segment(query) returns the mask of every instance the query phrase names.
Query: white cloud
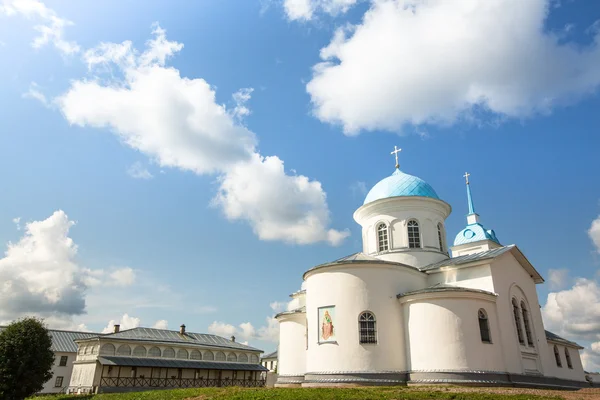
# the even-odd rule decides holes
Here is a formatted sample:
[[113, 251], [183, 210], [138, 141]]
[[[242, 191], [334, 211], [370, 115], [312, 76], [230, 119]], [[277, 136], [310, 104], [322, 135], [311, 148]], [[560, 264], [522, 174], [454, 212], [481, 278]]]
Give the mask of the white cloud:
[[112, 284], [119, 286], [128, 286], [132, 285], [135, 281], [136, 275], [135, 271], [129, 267], [124, 268], [116, 269], [109, 275], [112, 280]]
[[598, 46], [600, 34], [596, 31], [592, 44], [585, 46], [561, 42], [559, 37], [544, 27], [548, 12], [548, 0], [465, 1], [375, 0], [359, 25], [339, 28], [329, 45], [321, 50], [322, 62], [314, 66], [312, 79], [306, 86], [314, 108], [314, 114], [322, 121], [342, 126], [347, 135], [357, 134], [362, 130], [382, 129], [399, 132], [405, 124], [452, 124], [461, 118], [476, 119], [479, 112], [491, 112], [497, 116], [520, 118], [551, 111], [556, 106], [573, 101], [595, 90], [600, 82], [600, 50]]
[[353, 193], [353, 194], [358, 195], [364, 196], [367, 194], [368, 190], [365, 182], [361, 181], [356, 181], [351, 184], [350, 188]]
[[236, 329], [233, 325], [224, 323], [225, 322], [214, 321], [208, 328], [209, 333], [228, 338], [236, 333]]
[[277, 156], [263, 157], [256, 150], [257, 136], [241, 123], [241, 119], [251, 112], [246, 106], [253, 89], [242, 89], [233, 95], [235, 105], [231, 110], [217, 103], [214, 88], [201, 78], [190, 79], [181, 76], [177, 69], [165, 66], [166, 60], [182, 49], [182, 44], [167, 40], [165, 30], [155, 25], [153, 39], [147, 42], [147, 49], [141, 54], [127, 41], [120, 44], [104, 43], [84, 53], [84, 60], [91, 70], [106, 69], [113, 65], [122, 72], [123, 80], [112, 78], [106, 83], [96, 78], [75, 80], [68, 91], [54, 101], [67, 119], [73, 125], [111, 129], [124, 143], [145, 154], [162, 167], [172, 167], [200, 174], [218, 174], [221, 185], [213, 203], [221, 207], [229, 220], [246, 220], [262, 240], [281, 240], [292, 243], [305, 244], [324, 241], [337, 246], [350, 232], [329, 229], [329, 213], [325, 194], [319, 182], [300, 175], [287, 175], [282, 162]]
[[287, 303], [285, 302], [281, 302], [275, 301], [271, 303], [270, 302], [270, 307], [274, 312], [278, 312], [282, 311], [286, 309]]
[[139, 327], [141, 322], [140, 318], [132, 317], [125, 313], [120, 319], [116, 320], [110, 320], [107, 325], [102, 331], [102, 333], [112, 333], [114, 330], [114, 325], [119, 323], [120, 327], [120, 331], [134, 328]]
[[257, 329], [249, 322], [241, 323], [236, 327], [230, 324], [218, 321], [214, 321], [208, 328], [209, 333], [228, 338], [235, 335], [236, 339], [247, 340], [260, 340], [274, 342], [279, 342], [279, 323], [272, 317], [266, 317], [266, 324]]
[[148, 180], [153, 178], [153, 175], [149, 172], [147, 168], [143, 166], [141, 162], [136, 162], [130, 166], [127, 171], [128, 175], [135, 179], [141, 179]]
[[57, 15], [55, 11], [45, 6], [41, 1], [35, 0], [4, 0], [0, 5], [0, 13], [9, 16], [21, 15], [27, 18], [42, 21], [33, 27], [40, 34], [32, 41], [32, 47], [39, 48], [51, 42], [62, 54], [69, 55], [79, 52], [80, 48], [76, 42], [68, 41], [63, 38], [64, 34], [64, 28], [74, 24], [70, 21], [62, 18]]
[[594, 220], [591, 225], [590, 229], [588, 230], [588, 234], [595, 246], [599, 254], [600, 252], [600, 216]]
[[168, 321], [166, 320], [159, 320], [155, 322], [155, 324], [151, 327], [157, 329], [161, 329], [165, 330], [168, 329]]
[[20, 231], [21, 229], [20, 221], [21, 219], [20, 217], [16, 217], [15, 219], [14, 217], [12, 221], [15, 225], [17, 230]]
[[293, 21], [294, 20], [307, 21], [312, 20], [317, 12], [323, 12], [332, 15], [336, 15], [348, 11], [353, 5], [357, 4], [359, 0], [284, 0], [283, 4], [284, 10], [288, 18]]
[[39, 90], [39, 86], [35, 82], [31, 82], [30, 86], [27, 92], [22, 95], [23, 98], [28, 98], [33, 99], [38, 101], [45, 106], [48, 107], [49, 105], [48, 101], [45, 95]]
[[556, 290], [564, 288], [570, 284], [569, 271], [566, 269], [550, 269], [548, 273], [548, 277], [549, 285], [551, 290]]

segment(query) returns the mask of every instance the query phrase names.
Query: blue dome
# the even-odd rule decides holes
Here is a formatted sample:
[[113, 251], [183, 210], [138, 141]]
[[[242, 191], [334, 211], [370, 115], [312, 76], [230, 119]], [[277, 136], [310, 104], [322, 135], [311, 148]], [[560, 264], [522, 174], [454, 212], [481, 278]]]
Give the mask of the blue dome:
[[476, 242], [482, 240], [490, 240], [500, 244], [493, 230], [487, 230], [479, 223], [475, 223], [469, 225], [457, 234], [454, 241], [454, 246], [457, 246], [463, 244]]
[[401, 196], [417, 196], [433, 198], [439, 200], [439, 198], [435, 191], [428, 183], [417, 177], [403, 173], [398, 169], [390, 176], [380, 181], [370, 190], [365, 199], [364, 204], [366, 204], [380, 199]]

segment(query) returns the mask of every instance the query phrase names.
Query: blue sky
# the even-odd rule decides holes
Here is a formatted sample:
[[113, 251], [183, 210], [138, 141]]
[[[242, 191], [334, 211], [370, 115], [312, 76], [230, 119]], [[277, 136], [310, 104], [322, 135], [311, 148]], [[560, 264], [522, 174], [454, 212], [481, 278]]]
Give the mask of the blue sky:
[[[595, 301], [600, 297], [596, 281], [599, 262], [600, 228], [589, 231], [600, 212], [598, 83], [597, 29], [600, 7], [592, 1], [508, 2], [490, 28], [476, 25], [492, 11], [477, 9], [467, 21], [461, 6], [450, 11], [455, 23], [432, 26], [427, 13], [447, 12], [443, 7], [416, 5], [413, 18], [398, 11], [398, 21], [383, 21], [381, 7], [400, 5], [391, 0], [376, 5], [366, 1], [244, 1], [224, 0], [148, 2], [47, 1], [42, 11], [33, 11], [9, 0], [0, 9], [0, 176], [3, 190], [0, 211], [0, 240], [9, 249], [0, 270], [26, 285], [21, 293], [0, 292], [0, 303], [44, 292], [38, 303], [6, 311], [0, 321], [34, 312], [44, 316], [55, 326], [103, 330], [111, 320], [150, 326], [163, 319], [172, 330], [184, 323], [193, 331], [235, 334], [266, 350], [274, 349], [271, 302], [285, 302], [288, 294], [300, 288], [302, 272], [315, 265], [361, 250], [360, 229], [351, 217], [370, 187], [393, 171], [391, 149], [401, 146], [400, 169], [425, 179], [454, 210], [447, 221], [448, 241], [465, 225], [466, 201], [463, 173], [470, 171], [475, 206], [486, 226], [494, 229], [503, 244], [517, 244], [543, 276], [557, 279], [537, 287], [542, 306], [551, 292], [567, 302], [548, 311], [558, 320], [584, 286]], [[166, 31], [162, 43], [184, 44], [144, 64], [142, 53], [149, 48], [146, 42], [161, 35], [156, 26]], [[96, 45], [131, 41], [132, 65]], [[162, 88], [141, 88], [142, 77], [154, 72], [175, 71]], [[79, 305], [53, 309], [52, 293], [61, 293]], [[575, 338], [588, 344], [600, 341], [599, 330]], [[209, 118], [195, 116], [187, 109], [202, 110], [205, 103], [215, 114]], [[182, 100], [179, 95], [201, 80], [206, 86]], [[37, 41], [40, 24], [54, 28], [46, 40]], [[29, 255], [38, 254], [46, 264], [42, 275]], [[69, 270], [70, 287], [52, 281]], [[51, 18], [74, 22], [56, 31]], [[137, 84], [140, 91], [135, 99], [121, 96]], [[301, 220], [308, 215], [318, 222], [316, 229]], [[465, 34], [447, 35], [463, 22]], [[594, 314], [584, 314], [575, 323], [598, 317]], [[156, 113], [143, 107], [151, 97]], [[198, 124], [181, 128], [192, 115]], [[568, 325], [554, 327], [569, 336]], [[27, 222], [41, 221], [28, 231]], [[50, 276], [44, 283], [34, 277]]]

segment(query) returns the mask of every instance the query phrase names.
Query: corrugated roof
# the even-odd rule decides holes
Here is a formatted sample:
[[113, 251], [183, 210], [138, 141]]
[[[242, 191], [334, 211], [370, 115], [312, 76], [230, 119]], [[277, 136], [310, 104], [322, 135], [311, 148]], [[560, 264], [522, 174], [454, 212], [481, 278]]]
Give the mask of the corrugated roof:
[[220, 362], [193, 360], [184, 360], [157, 358], [126, 357], [110, 356], [101, 356], [97, 359], [102, 365], [117, 366], [157, 367], [178, 368], [203, 369], [237, 370], [250, 371], [268, 371], [268, 369], [259, 364], [242, 363]]
[[225, 348], [245, 350], [256, 351], [262, 352], [263, 351], [216, 335], [208, 334], [203, 334], [191, 332], [187, 332], [183, 335], [176, 331], [151, 328], [138, 327], [133, 329], [125, 330], [115, 333], [103, 335], [104, 338], [113, 339], [151, 342], [170, 343], [176, 343], [190, 345], [206, 345]]
[[263, 360], [273, 358], [277, 358], [278, 356], [278, 352], [277, 350], [273, 352], [268, 354], [261, 358]]
[[547, 340], [557, 342], [562, 344], [565, 345], [576, 347], [580, 349], [583, 349], [583, 347], [576, 343], [563, 338], [547, 330], [545, 330], [545, 332]]
[[452, 258], [428, 265], [420, 268], [420, 271], [425, 271], [434, 270], [442, 267], [459, 265], [482, 260], [495, 258], [511, 250], [516, 246], [510, 245], [490, 250], [472, 254]]
[[358, 252], [353, 254], [343, 257], [334, 261], [321, 264], [311, 268], [304, 273], [304, 278], [307, 273], [320, 268], [338, 265], [351, 264], [355, 263], [358, 264], [362, 264], [366, 263], [371, 264], [384, 264], [404, 267], [409, 268], [419, 273], [419, 270], [411, 266], [397, 262], [388, 261], [377, 258], [366, 254], [361, 252]]
[[491, 295], [496, 296], [496, 294], [485, 290], [468, 288], [446, 284], [438, 283], [438, 284], [425, 288], [413, 291], [401, 293], [397, 295], [397, 298], [423, 293], [446, 292], [467, 292], [487, 294]]
[[288, 315], [300, 313], [305, 313], [306, 311], [306, 306], [304, 306], [293, 310], [281, 312], [277, 314], [276, 314], [274, 318], [277, 318], [282, 315]]
[[[101, 336], [101, 334], [89, 332], [68, 331], [64, 330], [60, 330], [48, 329], [49, 332], [52, 338], [52, 351], [57, 352], [68, 352], [77, 353], [77, 345], [73, 340], [84, 339], [88, 339], [86, 338]], [[6, 327], [0, 326], [0, 332]]]

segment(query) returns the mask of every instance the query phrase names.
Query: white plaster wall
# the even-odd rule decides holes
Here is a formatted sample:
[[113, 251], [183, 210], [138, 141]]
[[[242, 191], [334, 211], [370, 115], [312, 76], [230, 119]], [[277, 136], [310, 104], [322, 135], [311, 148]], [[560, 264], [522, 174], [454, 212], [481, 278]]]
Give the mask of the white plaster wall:
[[280, 338], [278, 352], [278, 357], [280, 361], [277, 371], [279, 375], [304, 375], [306, 371], [306, 313], [297, 313], [299, 314], [285, 315], [280, 317]]
[[440, 283], [444, 284], [488, 291], [494, 293], [494, 287], [491, 269], [489, 264], [479, 266], [466, 268], [455, 268], [430, 274], [428, 278], [428, 285], [431, 286]]
[[[39, 393], [60, 393], [63, 387], [68, 386], [70, 381], [73, 369], [73, 363], [76, 358], [77, 353], [67, 352], [55, 352], [55, 359], [51, 370], [53, 374], [52, 378], [45, 383], [41, 392]], [[63, 382], [61, 387], [55, 388], [56, 377], [61, 376], [63, 377]], [[61, 356], [66, 356], [68, 357], [66, 366], [59, 366], [60, 362]]]
[[565, 355], [565, 345], [556, 344], [559, 351], [562, 367], [558, 367], [555, 361], [554, 348], [555, 343], [549, 342], [547, 344], [547, 351], [553, 361], [552, 365], [548, 368], [547, 375], [553, 376], [558, 378], [574, 380], [580, 380], [585, 379], [585, 373], [582, 364], [578, 348], [569, 347], [568, 350], [570, 355], [573, 368], [568, 368], [567, 361]]
[[96, 372], [101, 370], [97, 366], [97, 362], [88, 362], [90, 363], [74, 364], [73, 371], [70, 382], [68, 386], [72, 388], [83, 387], [89, 387], [97, 385], [97, 381], [99, 381], [99, 376], [96, 380]]
[[[450, 206], [443, 201], [419, 197], [395, 197], [379, 200], [362, 206], [354, 213], [354, 219], [362, 226], [363, 246], [363, 253], [377, 256], [387, 260], [418, 267], [446, 259], [447, 238], [443, 237], [443, 251], [440, 250], [437, 230], [437, 226], [440, 222], [443, 227], [442, 232], [445, 237], [445, 229], [444, 222], [450, 212]], [[408, 244], [407, 224], [410, 219], [416, 219], [419, 223], [422, 249], [409, 249]], [[389, 228], [388, 233], [390, 249], [388, 252], [378, 253], [377, 240], [377, 226], [382, 222], [386, 223]]]
[[[305, 279], [308, 328], [307, 372], [358, 371], [406, 371], [406, 361], [402, 312], [401, 306], [396, 297], [398, 293], [424, 288], [426, 278], [424, 274], [405, 267], [393, 267], [377, 265], [366, 265], [362, 266], [345, 266], [323, 269], [308, 274]], [[325, 343], [319, 345], [318, 307], [336, 305], [336, 311], [334, 322], [337, 344]], [[378, 344], [359, 344], [358, 315], [365, 310], [373, 312], [377, 320]], [[281, 367], [286, 361], [281, 354], [279, 360]]]
[[[504, 371], [504, 366], [502, 354], [502, 344], [499, 339], [500, 331], [496, 317], [495, 303], [477, 298], [429, 298], [416, 296], [411, 296], [414, 300], [405, 299], [403, 305], [405, 318], [407, 351], [409, 358], [409, 369], [414, 371], [425, 370], [467, 370]], [[492, 343], [482, 343], [480, 334], [478, 318], [478, 311], [482, 307], [488, 315]]]

